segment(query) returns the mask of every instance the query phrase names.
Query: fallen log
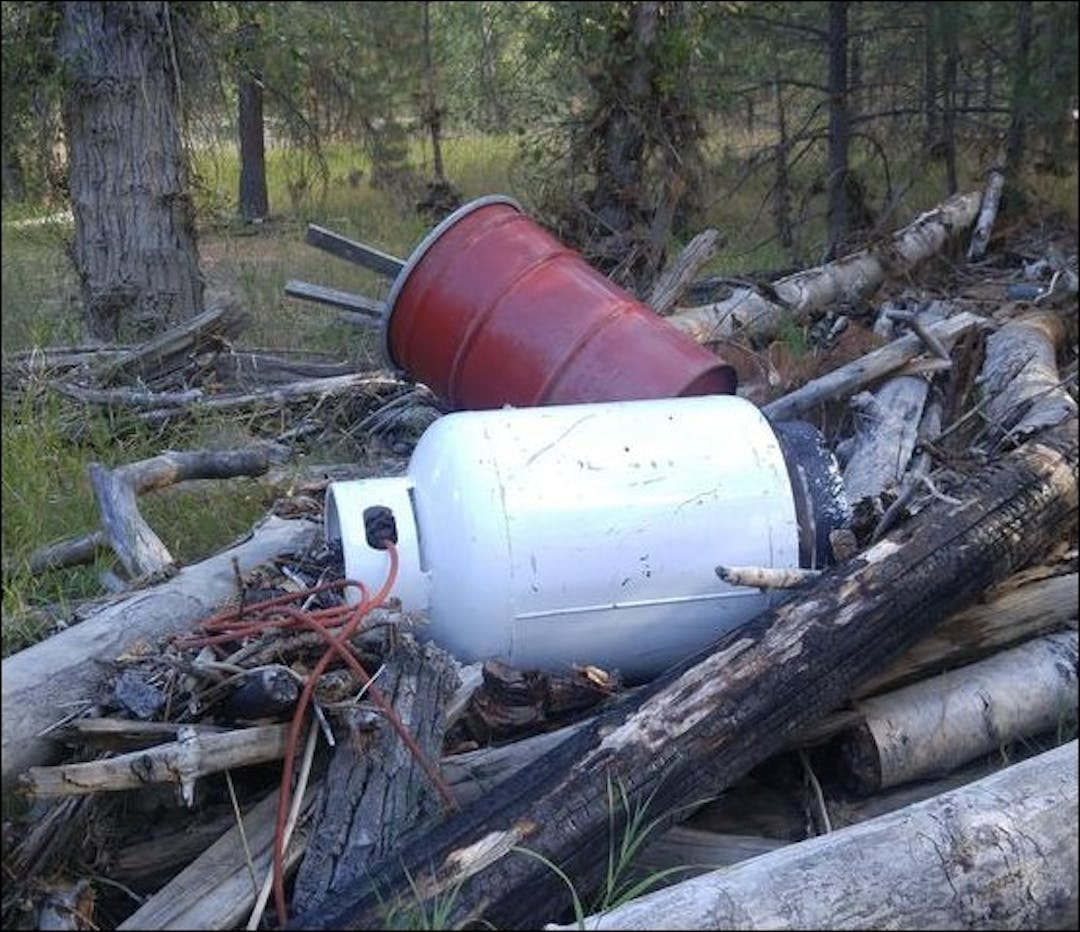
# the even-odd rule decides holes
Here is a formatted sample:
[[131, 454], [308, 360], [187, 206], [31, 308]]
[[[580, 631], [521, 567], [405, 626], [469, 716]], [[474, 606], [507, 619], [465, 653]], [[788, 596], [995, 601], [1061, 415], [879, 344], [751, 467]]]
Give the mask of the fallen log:
[[215, 733], [182, 725], [176, 741], [93, 761], [45, 767], [32, 767], [20, 777], [20, 789], [29, 796], [36, 799], [137, 789], [153, 783], [176, 783], [186, 798], [192, 798], [195, 780], [210, 774], [280, 759], [284, 754], [287, 725], [275, 724]]
[[986, 251], [997, 214], [1005, 181], [1004, 172], [996, 165], [989, 170], [987, 184], [982, 196], [979, 212], [974, 227], [967, 252], [967, 260], [971, 263], [982, 258]]
[[738, 334], [751, 339], [774, 335], [784, 320], [800, 321], [815, 311], [844, 301], [855, 302], [865, 298], [880, 286], [887, 276], [908, 273], [919, 264], [940, 252], [950, 239], [970, 227], [976, 216], [980, 201], [979, 192], [954, 196], [937, 208], [921, 215], [886, 241], [816, 268], [802, 271], [778, 280], [771, 285], [768, 296], [754, 289], [740, 289], [723, 301], [698, 307], [679, 310], [668, 317], [668, 321], [701, 343], [730, 338]]
[[308, 520], [283, 520], [272, 516], [259, 525], [247, 540], [199, 563], [184, 567], [172, 578], [148, 590], [134, 592], [126, 599], [112, 603], [79, 623], [4, 659], [0, 668], [2, 731], [2, 784], [5, 795], [13, 786], [12, 777], [31, 766], [53, 762], [61, 749], [50, 730], [97, 703], [103, 680], [102, 661], [109, 661], [120, 655], [126, 646], [141, 639], [152, 643], [185, 630], [236, 594], [237, 572], [244, 573], [273, 557], [308, 547], [318, 527]]
[[842, 734], [836, 743], [838, 771], [845, 783], [864, 795], [914, 780], [939, 775], [1014, 741], [1075, 723], [1077, 699], [1077, 635], [1075, 631], [1048, 635], [1001, 652], [989, 658], [857, 703], [864, 722]]
[[178, 326], [132, 348], [118, 357], [105, 360], [99, 376], [99, 384], [105, 388], [122, 377], [136, 377], [148, 381], [187, 364], [190, 357], [200, 351], [204, 344], [218, 342], [224, 337], [235, 336], [241, 329], [247, 316], [238, 305], [229, 303], [210, 308]]
[[[925, 345], [917, 334], [908, 334], [864, 356], [834, 370], [763, 406], [762, 410], [770, 419], [783, 420], [797, 418], [821, 403], [843, 397], [895, 371], [913, 359], [923, 351]], [[964, 334], [986, 323], [986, 319], [965, 311], [929, 327], [937, 339], [950, 343]]]
[[724, 239], [718, 231], [710, 228], [698, 233], [683, 249], [679, 254], [662, 272], [652, 287], [647, 303], [657, 314], [664, 315], [668, 313], [701, 267], [714, 257], [724, 245]]
[[[369, 863], [377, 862], [404, 839], [414, 838], [424, 822], [440, 812], [440, 799], [421, 765], [386, 719], [373, 710], [360, 707], [346, 717], [345, 735], [339, 735], [315, 812], [312, 836], [299, 869], [293, 895], [294, 909], [303, 909], [325, 897], [337, 895], [340, 884], [348, 884], [353, 876], [363, 876]], [[449, 655], [431, 643], [421, 646], [410, 636], [402, 635], [398, 647], [387, 656], [377, 686], [428, 757], [438, 760], [445, 727], [442, 712], [457, 678]]]
[[[248, 915], [258, 895], [258, 885], [268, 873], [271, 865], [278, 794], [275, 789], [243, 816], [243, 831], [234, 826], [116, 928], [123, 930], [153, 930], [228, 929], [238, 928]], [[318, 787], [310, 786], [303, 800], [298, 828], [285, 854], [286, 869], [294, 868], [305, 848], [310, 835], [311, 813]]]
[[[1063, 818], [1063, 813], [1075, 813], [1078, 800], [1077, 744], [1075, 740], [968, 785], [875, 819], [768, 853], [723, 871], [713, 872], [657, 891], [584, 921], [585, 929], [773, 929], [960, 928], [975, 929], [1076, 928], [1080, 899], [1076, 882], [1078, 859], [1075, 819]], [[549, 929], [583, 927], [548, 925]]]
[[952, 616], [854, 693], [857, 698], [896, 688], [935, 672], [979, 660], [1000, 649], [1047, 632], [1077, 626], [1078, 575], [1074, 572], [1010, 585], [1012, 577], [1003, 584], [988, 591], [984, 600]]
[[976, 383], [983, 397], [988, 399], [984, 412], [989, 422], [989, 440], [996, 445], [1010, 438], [1018, 442], [1028, 435], [1077, 415], [1077, 404], [1059, 381], [1055, 352], [1064, 339], [1064, 325], [1059, 315], [1052, 312], [1034, 312], [1012, 319], [988, 338], [984, 364]]
[[606, 853], [626, 826], [629, 807], [609, 805], [615, 788], [662, 828], [677, 820], [680, 812], [716, 794], [789, 743], [801, 730], [842, 703], [864, 681], [949, 614], [973, 602], [983, 590], [1041, 554], [1077, 526], [1077, 429], [1074, 421], [1023, 446], [969, 478], [956, 491], [963, 508], [935, 502], [904, 526], [848, 563], [828, 571], [788, 601], [731, 632], [590, 721], [519, 776], [435, 829], [422, 841], [392, 854], [342, 895], [294, 919], [299, 928], [360, 928], [379, 923], [388, 910], [439, 900], [449, 924], [482, 918], [499, 928], [526, 927], [565, 915], [569, 904], [565, 883], [548, 865], [555, 864], [585, 892], [594, 888], [605, 868]]
[[64, 540], [35, 551], [28, 560], [30, 571], [34, 572], [91, 562], [102, 549], [111, 546], [130, 576], [138, 576], [159, 571], [172, 563], [172, 556], [139, 513], [135, 496], [180, 482], [201, 479], [217, 479], [263, 475], [274, 464], [282, 462], [287, 454], [286, 448], [271, 444], [261, 445], [234, 450], [170, 451], [155, 457], [110, 469], [95, 463], [88, 465], [88, 472], [105, 528], [80, 538]]

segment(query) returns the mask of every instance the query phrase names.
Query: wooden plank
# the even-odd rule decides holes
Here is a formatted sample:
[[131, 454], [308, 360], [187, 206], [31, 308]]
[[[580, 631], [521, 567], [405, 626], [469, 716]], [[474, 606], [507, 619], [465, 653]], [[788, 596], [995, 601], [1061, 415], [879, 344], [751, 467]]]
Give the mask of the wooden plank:
[[308, 244], [345, 260], [361, 266], [391, 279], [396, 278], [404, 266], [403, 260], [314, 224], [308, 224], [305, 240]]
[[370, 318], [373, 323], [381, 320], [385, 311], [385, 305], [368, 297], [291, 278], [284, 286], [285, 295], [343, 309], [357, 314], [364, 318]]
[[[271, 866], [278, 793], [275, 789], [243, 816], [244, 835], [234, 826], [198, 858], [117, 927], [121, 930], [196, 929], [231, 929], [240, 927], [250, 911], [257, 895], [255, 884], [261, 884]], [[286, 868], [294, 866], [305, 849], [310, 831], [310, 811], [320, 788], [311, 785], [305, 795], [301, 817], [286, 854]], [[251, 855], [253, 871], [248, 868], [245, 840]]]

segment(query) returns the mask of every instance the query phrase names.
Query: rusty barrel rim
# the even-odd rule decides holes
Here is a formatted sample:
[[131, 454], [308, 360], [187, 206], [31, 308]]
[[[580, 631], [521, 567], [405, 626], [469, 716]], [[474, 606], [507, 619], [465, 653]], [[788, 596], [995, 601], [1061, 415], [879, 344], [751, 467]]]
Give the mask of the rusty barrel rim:
[[396, 303], [411, 274], [438, 240], [452, 227], [469, 214], [479, 209], [493, 205], [507, 205], [524, 214], [524, 209], [518, 201], [505, 195], [484, 195], [466, 203], [445, 218], [425, 235], [409, 256], [393, 283], [385, 303], [385, 309], [380, 322], [380, 347], [384, 360], [390, 368], [398, 372], [403, 372], [402, 368], [393, 357], [389, 337], [390, 326]]

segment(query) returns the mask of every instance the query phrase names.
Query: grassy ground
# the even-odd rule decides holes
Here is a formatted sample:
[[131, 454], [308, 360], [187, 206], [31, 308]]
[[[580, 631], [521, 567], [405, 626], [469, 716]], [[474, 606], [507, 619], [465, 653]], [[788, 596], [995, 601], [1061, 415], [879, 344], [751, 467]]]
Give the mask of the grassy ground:
[[[324, 352], [366, 369], [380, 364], [371, 334], [343, 324], [334, 313], [283, 297], [285, 280], [295, 277], [381, 298], [388, 289], [388, 282], [303, 244], [305, 224], [315, 222], [404, 257], [430, 225], [413, 210], [414, 192], [375, 190], [367, 183], [369, 165], [355, 149], [338, 145], [326, 151], [327, 172], [321, 181], [296, 156], [274, 150], [268, 162], [272, 218], [261, 226], [245, 227], [234, 220], [231, 197], [238, 183], [235, 156], [225, 149], [198, 155], [200, 252], [210, 294], [226, 292], [236, 295], [253, 316], [241, 346]], [[77, 439], [60, 398], [44, 383], [17, 402], [4, 398], [2, 426], [3, 651], [5, 655], [42, 635], [32, 609], [99, 593], [98, 574], [110, 561], [79, 570], [64, 570], [33, 578], [26, 570], [26, 560], [37, 547], [96, 528], [97, 519], [85, 467], [92, 460], [112, 465], [148, 457], [167, 449], [228, 445], [243, 433], [236, 425], [211, 419], [165, 433], [114, 420], [124, 415], [90, 411], [80, 422]], [[76, 284], [65, 251], [71, 220], [14, 224], [57, 212], [55, 207], [13, 208], [5, 204], [2, 244], [2, 350], [6, 354], [28, 347], [78, 343], [82, 340]], [[715, 171], [704, 207], [706, 222], [728, 235], [729, 247], [704, 271], [733, 274], [786, 267], [798, 259], [814, 265], [821, 240], [820, 197], [811, 202], [795, 255], [776, 244], [765, 199], [770, 181], [765, 171], [739, 181], [744, 156], [765, 140], [736, 133], [716, 134], [709, 149]], [[265, 512], [269, 503], [253, 482], [234, 480], [189, 492], [175, 490], [145, 497], [139, 507], [177, 559], [192, 562], [226, 545]], [[505, 193], [530, 203], [513, 165], [514, 143], [510, 138], [448, 139], [444, 155], [447, 174], [467, 199], [487, 193]], [[894, 169], [894, 186], [906, 188], [884, 230], [894, 229], [941, 200], [944, 189], [941, 167], [931, 164], [905, 174]], [[1043, 196], [1071, 211], [1070, 219], [1076, 223], [1076, 173], [1066, 180], [1043, 180]], [[885, 190], [880, 164], [861, 165], [873, 206], [879, 206]], [[975, 157], [965, 161], [964, 191], [981, 185], [982, 166]], [[805, 191], [815, 180], [808, 169], [797, 167], [793, 179]], [[311, 179], [304, 187], [296, 182], [306, 168]], [[415, 160], [422, 165], [427, 154], [418, 150]]]

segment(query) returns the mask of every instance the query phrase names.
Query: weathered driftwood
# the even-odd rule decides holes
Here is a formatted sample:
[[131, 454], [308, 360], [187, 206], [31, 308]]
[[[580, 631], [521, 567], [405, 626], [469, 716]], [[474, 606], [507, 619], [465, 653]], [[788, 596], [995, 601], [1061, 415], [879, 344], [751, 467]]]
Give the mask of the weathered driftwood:
[[640, 852], [630, 863], [634, 873], [626, 879], [643, 878], [664, 871], [672, 871], [667, 884], [744, 861], [783, 847], [790, 843], [779, 839], [751, 835], [711, 832], [685, 825], [674, 825], [650, 842], [645, 842]]
[[1056, 349], [1063, 340], [1064, 326], [1059, 316], [1052, 312], [1033, 312], [1013, 319], [988, 338], [984, 364], [977, 383], [983, 396], [989, 399], [984, 412], [989, 422], [989, 436], [992, 443], [1002, 442], [1007, 436], [1017, 442], [1034, 432], [1076, 416], [1077, 404], [1060, 383], [1056, 361]]
[[1011, 578], [1003, 584], [988, 591], [984, 600], [954, 615], [854, 692], [855, 697], [867, 696], [903, 685], [945, 669], [976, 661], [1000, 649], [1041, 634], [1077, 625], [1078, 575], [1074, 572], [1041, 579], [1026, 580], [1014, 585]]
[[[152, 893], [161, 888], [176, 874], [204, 852], [236, 824], [235, 815], [230, 805], [226, 803], [192, 812], [183, 809], [183, 819], [172, 831], [160, 831], [160, 822], [149, 836], [140, 834], [137, 839], [111, 852], [109, 862], [109, 878], [139, 891]], [[245, 863], [242, 868], [247, 872]]]
[[[402, 386], [401, 380], [385, 373], [352, 373], [345, 375], [299, 380], [251, 392], [222, 394], [200, 400], [196, 404], [198, 410], [217, 411], [229, 411], [253, 408], [275, 407], [313, 400], [323, 400], [348, 394], [357, 390]], [[172, 409], [192, 407], [171, 405], [161, 407], [141, 415], [145, 419], [150, 419]]]
[[242, 328], [246, 315], [239, 306], [230, 303], [208, 309], [180, 325], [132, 348], [117, 358], [107, 360], [99, 375], [99, 384], [106, 387], [123, 377], [140, 377], [147, 380], [187, 364], [188, 358], [201, 350], [204, 344], [235, 335]]
[[667, 318], [670, 322], [699, 342], [727, 339], [739, 334], [752, 338], [760, 338], [775, 334], [783, 320], [799, 320], [830, 305], [861, 300], [876, 290], [888, 276], [906, 273], [941, 251], [950, 239], [968, 228], [975, 218], [980, 200], [978, 192], [954, 196], [937, 208], [921, 215], [886, 241], [817, 268], [802, 271], [774, 282], [768, 296], [751, 289], [740, 289], [724, 301], [678, 311]]
[[182, 726], [176, 741], [99, 760], [46, 767], [31, 767], [19, 780], [21, 788], [30, 797], [43, 798], [137, 789], [153, 783], [176, 783], [188, 797], [197, 779], [210, 774], [279, 759], [284, 756], [286, 725], [276, 724], [209, 734], [189, 726]]
[[[920, 354], [924, 348], [922, 341], [916, 334], [908, 334], [862, 357], [836, 369], [763, 406], [762, 411], [773, 420], [785, 420], [799, 417], [820, 403], [841, 398], [893, 372]], [[985, 323], [985, 319], [965, 311], [937, 324], [931, 325], [930, 329], [938, 339], [948, 344], [965, 333]]]
[[138, 512], [135, 495], [184, 481], [262, 475], [275, 463], [282, 462], [287, 452], [284, 448], [269, 443], [236, 450], [167, 452], [156, 457], [108, 470], [98, 464], [90, 464], [88, 470], [105, 528], [80, 538], [64, 540], [33, 552], [28, 561], [30, 571], [34, 572], [91, 562], [102, 549], [112, 546], [129, 574], [135, 576], [159, 570], [173, 562], [167, 550]]
[[90, 463], [87, 470], [105, 534], [113, 551], [130, 579], [158, 572], [174, 564], [173, 556], [139, 512], [134, 487], [111, 470], [97, 463]]
[[250, 384], [262, 385], [288, 383], [303, 379], [324, 378], [354, 374], [355, 368], [352, 364], [311, 358], [307, 354], [300, 358], [292, 358], [282, 352], [231, 349], [227, 352], [216, 354], [213, 361], [214, 373], [217, 379], [226, 384]]
[[845, 565], [829, 571], [790, 600], [733, 631], [587, 723], [514, 780], [431, 831], [423, 841], [392, 854], [329, 908], [293, 920], [301, 928], [353, 928], [377, 924], [389, 908], [440, 897], [451, 923], [478, 916], [498, 927], [528, 926], [564, 914], [568, 899], [564, 882], [531, 852], [559, 865], [584, 892], [593, 889], [603, 871], [607, 847], [626, 825], [627, 812], [608, 804], [613, 785], [666, 826], [687, 806], [716, 794], [783, 747], [802, 729], [842, 703], [860, 684], [937, 623], [1072, 531], [1077, 524], [1076, 422], [1034, 440], [972, 476], [955, 491], [964, 507], [935, 502], [902, 528]]
[[860, 792], [868, 794], [909, 781], [945, 773], [975, 758], [1016, 740], [1075, 723], [1077, 700], [1077, 633], [1073, 631], [1043, 636], [975, 663], [858, 703], [864, 722], [841, 736], [838, 742], [840, 766], [846, 781]]
[[365, 296], [298, 280], [290, 279], [284, 286], [285, 295], [326, 305], [348, 311], [356, 320], [378, 325], [385, 313], [385, 305]]
[[717, 230], [709, 228], [704, 230], [693, 237], [674, 260], [666, 266], [654, 284], [647, 301], [648, 305], [660, 315], [666, 315], [675, 304], [687, 286], [695, 276], [700, 268], [713, 258], [724, 245], [724, 238]]
[[237, 576], [280, 554], [301, 551], [312, 542], [318, 526], [308, 520], [284, 520], [272, 516], [259, 525], [248, 539], [199, 563], [184, 567], [172, 578], [152, 588], [132, 593], [128, 598], [110, 604], [77, 624], [2, 660], [0, 715], [2, 719], [2, 780], [4, 793], [11, 789], [13, 776], [33, 765], [49, 764], [60, 749], [49, 730], [97, 702], [105, 673], [101, 663], [119, 656], [126, 646], [141, 639], [152, 643], [185, 630], [236, 594]]
[[1077, 745], [1074, 741], [957, 789], [878, 818], [768, 853], [728, 869], [704, 875], [644, 896], [584, 922], [587, 929], [768, 929], [963, 928], [976, 929], [1076, 928], [1079, 900], [1076, 880], [1078, 861], [1075, 819], [1062, 816], [1077, 809]]
[[[424, 770], [389, 723], [373, 709], [360, 707], [344, 716], [347, 735], [339, 736], [315, 813], [315, 826], [294, 887], [292, 912], [306, 910], [339, 893], [339, 886], [363, 875], [369, 863], [377, 862], [402, 840], [416, 837], [424, 822], [440, 812], [440, 801]], [[442, 712], [457, 680], [450, 656], [431, 643], [421, 646], [410, 636], [403, 634], [397, 647], [386, 658], [377, 686], [429, 758], [438, 759], [445, 727]]]
[[[914, 498], [915, 494], [928, 478], [933, 461], [931, 454], [924, 448], [913, 456], [900, 484], [900, 488], [895, 499], [882, 515], [872, 534], [871, 542], [875, 542], [895, 525]], [[924, 409], [917, 428], [916, 448], [920, 442], [924, 444], [940, 434], [942, 419], [942, 405], [937, 398], [931, 398]]]
[[177, 392], [157, 392], [118, 388], [108, 389], [90, 389], [63, 383], [58, 383], [57, 388], [60, 392], [85, 403], [109, 406], [122, 406], [138, 408], [149, 408], [161, 406], [184, 406], [199, 400], [203, 397], [202, 389], [193, 389]]
[[844, 491], [852, 507], [865, 498], [875, 499], [898, 482], [904, 474], [915, 448], [918, 428], [930, 386], [929, 380], [920, 376], [900, 376], [888, 380], [875, 393], [862, 392], [849, 399], [849, 405], [855, 413], [856, 429], [852, 450], [843, 472]]
[[175, 740], [181, 728], [190, 728], [205, 734], [220, 733], [226, 731], [225, 727], [198, 723], [184, 725], [172, 722], [159, 722], [112, 718], [81, 718], [68, 724], [58, 731], [58, 736], [68, 743], [86, 745], [99, 749], [125, 751], [152, 747]]
[[989, 170], [987, 184], [982, 196], [979, 212], [972, 233], [967, 252], [967, 258], [970, 263], [982, 258], [987, 248], [1004, 188], [1005, 176], [1000, 167], [995, 165]]
[[361, 266], [391, 279], [396, 278], [404, 266], [404, 261], [368, 245], [354, 241], [334, 232], [314, 224], [308, 224], [305, 241], [310, 245], [350, 262]]
[[[243, 815], [243, 835], [235, 826], [231, 829], [116, 928], [123, 930], [168, 929], [235, 929], [246, 919], [258, 894], [258, 888], [271, 866], [278, 793], [274, 791]], [[302, 815], [285, 856], [286, 868], [293, 868], [305, 849], [310, 833], [310, 816], [318, 787], [309, 787], [302, 805]], [[249, 870], [247, 851], [252, 858]]]

